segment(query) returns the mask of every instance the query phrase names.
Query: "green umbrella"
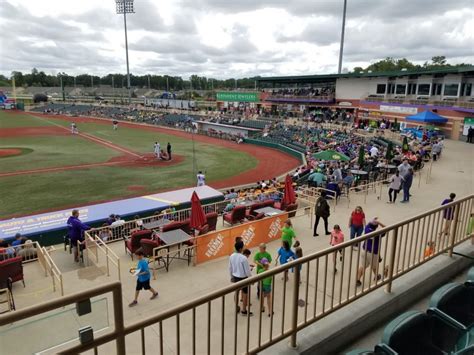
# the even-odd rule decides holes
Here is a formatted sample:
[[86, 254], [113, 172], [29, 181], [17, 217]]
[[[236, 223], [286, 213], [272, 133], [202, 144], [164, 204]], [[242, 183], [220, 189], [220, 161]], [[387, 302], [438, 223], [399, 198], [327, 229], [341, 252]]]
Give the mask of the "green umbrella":
[[350, 158], [343, 154], [335, 151], [333, 150], [326, 150], [313, 154], [313, 158], [320, 160], [329, 161], [333, 160], [340, 161], [348, 161], [351, 159]]
[[393, 144], [394, 143], [390, 142], [388, 144], [386, 153], [385, 158], [390, 162], [393, 157]]
[[402, 148], [402, 152], [404, 153], [408, 152], [409, 148], [408, 143], [408, 138], [405, 136], [403, 139]]
[[358, 164], [360, 168], [362, 168], [364, 164], [365, 153], [365, 149], [363, 145], [361, 145], [359, 149]]

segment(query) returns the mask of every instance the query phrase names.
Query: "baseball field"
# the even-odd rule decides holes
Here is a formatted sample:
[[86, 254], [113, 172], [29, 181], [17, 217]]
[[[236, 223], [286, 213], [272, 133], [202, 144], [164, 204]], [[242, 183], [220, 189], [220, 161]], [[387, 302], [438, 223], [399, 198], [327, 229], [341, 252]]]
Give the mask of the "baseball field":
[[[219, 188], [254, 182], [261, 179], [268, 179], [281, 174], [297, 166], [298, 162], [295, 158], [272, 149], [231, 142], [169, 129], [130, 123], [119, 123], [118, 130], [113, 130], [111, 121], [105, 119], [87, 118], [75, 118], [62, 116], [0, 111], [0, 219], [77, 206], [176, 189], [195, 185], [195, 170], [206, 171], [206, 181], [211, 186]], [[163, 149], [169, 141], [172, 147], [172, 161], [160, 161], [153, 157], [153, 143], [159, 141]], [[73, 135], [70, 129], [71, 122], [76, 122], [80, 134]]]

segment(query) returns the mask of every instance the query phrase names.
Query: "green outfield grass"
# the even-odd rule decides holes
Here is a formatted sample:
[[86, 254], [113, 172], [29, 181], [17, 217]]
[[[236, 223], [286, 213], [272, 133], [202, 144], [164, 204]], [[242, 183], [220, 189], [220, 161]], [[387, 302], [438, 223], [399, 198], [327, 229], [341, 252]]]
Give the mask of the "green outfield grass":
[[[0, 177], [0, 193], [2, 200], [0, 207], [0, 219], [15, 214], [30, 214], [47, 209], [59, 209], [65, 206], [80, 205], [139, 194], [144, 194], [194, 185], [196, 180], [192, 170], [192, 144], [190, 140], [146, 130], [121, 126], [118, 131], [113, 131], [111, 126], [93, 123], [78, 124], [80, 131], [88, 133], [134, 151], [142, 153], [151, 152], [155, 141], [159, 141], [164, 147], [168, 141], [173, 145], [173, 153], [184, 157], [184, 162], [167, 167], [132, 167], [111, 166], [47, 173]], [[83, 138], [72, 136], [13, 137], [0, 139], [0, 147], [23, 147], [35, 150], [31, 153], [23, 156], [0, 158], [0, 172], [4, 172], [103, 162], [121, 153]], [[205, 170], [209, 182], [225, 179], [256, 167], [257, 161], [254, 157], [239, 151], [196, 142], [196, 169]], [[70, 126], [67, 121], [51, 119], [35, 118], [27, 115], [9, 114], [0, 111], [0, 128], [44, 126], [53, 125]], [[130, 185], [144, 186], [142, 190], [129, 190]]]

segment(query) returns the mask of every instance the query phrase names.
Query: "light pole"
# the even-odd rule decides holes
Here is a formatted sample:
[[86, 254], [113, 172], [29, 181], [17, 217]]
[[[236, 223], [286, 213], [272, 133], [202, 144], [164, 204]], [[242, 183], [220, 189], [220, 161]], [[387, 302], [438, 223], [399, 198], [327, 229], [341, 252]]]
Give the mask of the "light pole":
[[340, 46], [339, 59], [338, 70], [338, 74], [341, 74], [342, 68], [343, 54], [344, 40], [345, 30], [346, 14], [347, 4], [347, 0], [344, 0], [343, 11], [342, 25], [341, 36]]
[[124, 18], [125, 45], [126, 53], [127, 78], [128, 99], [128, 103], [131, 104], [131, 91], [130, 78], [129, 67], [128, 44], [126, 13], [134, 13], [134, 7], [133, 0], [116, 0], [116, 10], [117, 14], [123, 14]]

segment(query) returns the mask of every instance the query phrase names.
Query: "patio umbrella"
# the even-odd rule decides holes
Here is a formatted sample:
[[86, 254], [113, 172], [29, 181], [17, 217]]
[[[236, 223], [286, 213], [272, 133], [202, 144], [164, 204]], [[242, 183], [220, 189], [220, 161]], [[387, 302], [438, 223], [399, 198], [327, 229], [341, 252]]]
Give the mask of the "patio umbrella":
[[390, 142], [388, 144], [386, 153], [385, 158], [390, 162], [393, 157], [393, 144], [394, 143]]
[[408, 143], [408, 138], [405, 136], [403, 139], [402, 148], [402, 152], [404, 153], [408, 152], [409, 148]]
[[313, 158], [315, 159], [327, 161], [335, 160], [338, 161], [348, 161], [351, 159], [350, 158], [343, 154], [335, 151], [333, 150], [325, 150], [320, 152], [313, 154]]
[[285, 179], [284, 194], [282, 204], [283, 202], [283, 205], [287, 206], [296, 202], [296, 196], [293, 187], [293, 183], [292, 178], [288, 174]]
[[363, 145], [361, 145], [359, 149], [358, 162], [359, 167], [362, 168], [364, 164], [365, 153], [365, 149]]
[[190, 224], [190, 228], [195, 229], [200, 227], [206, 224], [207, 220], [204, 212], [201, 205], [200, 200], [196, 192], [194, 191], [191, 198], [191, 207]]

